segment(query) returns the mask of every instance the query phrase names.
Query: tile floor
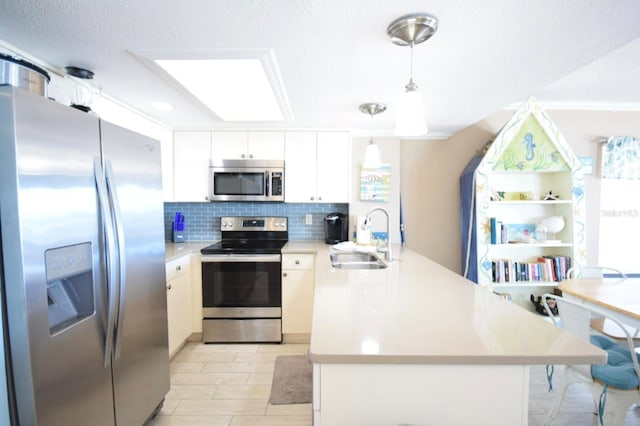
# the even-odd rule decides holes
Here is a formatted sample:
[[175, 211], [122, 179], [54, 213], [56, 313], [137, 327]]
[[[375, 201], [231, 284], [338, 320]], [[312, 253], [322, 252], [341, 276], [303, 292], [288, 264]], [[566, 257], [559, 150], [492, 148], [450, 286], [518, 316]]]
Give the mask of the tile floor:
[[270, 426], [312, 426], [312, 404], [270, 405], [269, 398], [276, 356], [283, 354], [305, 354], [308, 349], [308, 344], [207, 344], [188, 342], [173, 358], [170, 365], [171, 375], [171, 388], [165, 399], [162, 411], [147, 426], [183, 425], [188, 426], [247, 426], [251, 425]]
[[[268, 403], [275, 360], [279, 354], [303, 354], [309, 349], [307, 344], [220, 344], [206, 345], [189, 341], [171, 361], [171, 389], [167, 395], [162, 411], [147, 426], [183, 425], [188, 426], [245, 426], [249, 425], [272, 426], [312, 426], [312, 404], [272, 405]], [[531, 368], [529, 412], [529, 426], [541, 426], [545, 424], [546, 414], [552, 405], [563, 367], [556, 367], [553, 380], [555, 390], [549, 393], [544, 367], [536, 366]], [[573, 384], [568, 390], [554, 426], [586, 426], [597, 425], [597, 420], [593, 412], [593, 404], [589, 394], [580, 384]], [[633, 406], [625, 418], [625, 426], [640, 426], [640, 409]]]

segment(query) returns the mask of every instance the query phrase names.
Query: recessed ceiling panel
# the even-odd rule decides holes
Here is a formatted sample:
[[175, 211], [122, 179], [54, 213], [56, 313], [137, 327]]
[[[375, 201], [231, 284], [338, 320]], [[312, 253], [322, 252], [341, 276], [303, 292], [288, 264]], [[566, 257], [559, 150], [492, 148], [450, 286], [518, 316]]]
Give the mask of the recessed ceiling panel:
[[273, 52], [269, 49], [217, 49], [219, 50], [167, 51], [154, 51], [134, 52], [156, 70], [175, 83], [176, 87], [185, 90], [222, 120], [228, 122], [265, 122], [292, 121], [292, 115]]

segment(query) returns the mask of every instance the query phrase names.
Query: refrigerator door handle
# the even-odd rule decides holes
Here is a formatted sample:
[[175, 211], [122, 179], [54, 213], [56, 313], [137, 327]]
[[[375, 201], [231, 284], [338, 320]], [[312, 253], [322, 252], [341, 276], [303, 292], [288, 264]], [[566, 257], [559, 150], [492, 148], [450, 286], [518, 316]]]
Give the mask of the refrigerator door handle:
[[105, 335], [104, 358], [104, 368], [110, 367], [115, 325], [114, 314], [116, 306], [116, 300], [115, 295], [116, 287], [117, 265], [114, 258], [116, 252], [115, 233], [110, 204], [109, 204], [106, 184], [100, 158], [94, 157], [94, 174], [99, 203], [101, 214], [101, 224], [104, 231], [106, 246], [106, 261], [107, 269], [106, 273], [107, 281], [107, 297], [108, 301], [107, 320], [107, 329]]
[[117, 246], [117, 254], [119, 271], [118, 286], [118, 311], [115, 332], [115, 339], [114, 356], [116, 360], [120, 357], [122, 340], [122, 329], [124, 318], [124, 310], [126, 302], [126, 286], [127, 288], [126, 276], [125, 243], [122, 217], [111, 163], [108, 159], [105, 164], [107, 188], [113, 212]]

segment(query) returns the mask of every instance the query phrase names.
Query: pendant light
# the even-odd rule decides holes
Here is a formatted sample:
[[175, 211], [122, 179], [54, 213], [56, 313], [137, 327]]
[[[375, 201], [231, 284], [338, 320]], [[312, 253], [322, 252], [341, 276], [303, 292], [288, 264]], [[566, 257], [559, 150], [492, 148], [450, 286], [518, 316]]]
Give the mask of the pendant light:
[[427, 40], [438, 30], [438, 20], [433, 15], [418, 13], [403, 16], [393, 21], [387, 28], [387, 33], [393, 43], [402, 46], [410, 46], [410, 78], [402, 98], [397, 112], [395, 133], [399, 136], [419, 136], [428, 133], [425, 117], [423, 101], [417, 86], [413, 80], [413, 47]]
[[373, 116], [383, 112], [386, 110], [386, 105], [378, 103], [364, 103], [359, 106], [360, 111], [371, 116], [370, 133], [371, 134], [369, 142], [366, 148], [363, 164], [363, 167], [371, 169], [379, 168], [381, 164], [379, 149], [373, 138]]

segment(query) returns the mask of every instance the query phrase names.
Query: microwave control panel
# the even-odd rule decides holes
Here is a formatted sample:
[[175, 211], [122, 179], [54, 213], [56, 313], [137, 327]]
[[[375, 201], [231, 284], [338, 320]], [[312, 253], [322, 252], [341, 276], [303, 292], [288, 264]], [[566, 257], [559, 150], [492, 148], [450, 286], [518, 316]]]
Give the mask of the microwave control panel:
[[271, 175], [271, 195], [274, 196], [282, 196], [283, 194], [283, 173], [281, 172], [273, 172]]

